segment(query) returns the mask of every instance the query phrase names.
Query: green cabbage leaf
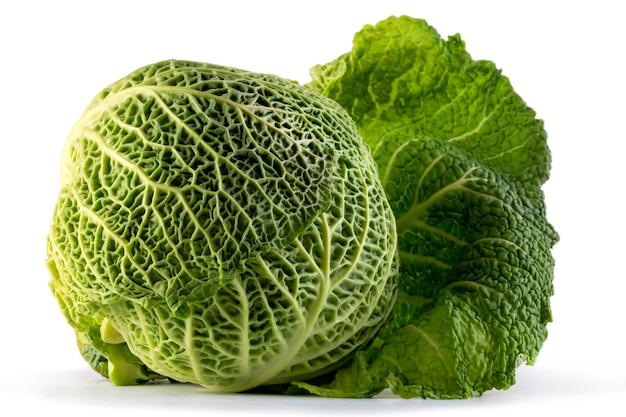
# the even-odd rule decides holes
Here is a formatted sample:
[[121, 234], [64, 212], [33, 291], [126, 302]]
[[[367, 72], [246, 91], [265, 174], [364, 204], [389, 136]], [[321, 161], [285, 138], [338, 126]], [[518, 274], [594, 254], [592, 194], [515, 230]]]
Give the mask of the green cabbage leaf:
[[356, 122], [361, 135], [372, 150], [388, 200], [396, 218], [400, 264], [399, 293], [392, 321], [383, 327], [372, 344], [329, 381], [297, 383], [298, 387], [322, 396], [365, 397], [374, 395], [387, 388], [401, 397], [465, 398], [480, 395], [491, 388], [506, 389], [515, 383], [515, 370], [521, 363], [533, 364], [547, 335], [546, 324], [551, 321], [550, 297], [553, 293], [553, 261], [551, 249], [559, 237], [547, 220], [541, 186], [549, 178], [550, 156], [544, 124], [513, 89], [511, 83], [492, 62], [472, 59], [459, 35], [444, 40], [425, 21], [404, 16], [390, 18], [356, 33], [352, 51], [325, 65], [314, 66], [309, 86], [341, 104]]

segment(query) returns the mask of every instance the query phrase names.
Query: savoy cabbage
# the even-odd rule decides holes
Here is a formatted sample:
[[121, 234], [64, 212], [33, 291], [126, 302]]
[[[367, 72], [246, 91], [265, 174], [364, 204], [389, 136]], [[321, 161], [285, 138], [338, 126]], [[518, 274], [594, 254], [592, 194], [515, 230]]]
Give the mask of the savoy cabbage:
[[404, 16], [390, 18], [356, 33], [352, 51], [311, 70], [312, 80], [305, 86], [277, 77], [209, 64], [171, 60], [143, 67], [101, 91], [69, 134], [62, 159], [62, 185], [48, 238], [48, 265], [52, 276], [51, 287], [69, 323], [75, 328], [81, 352], [93, 368], [120, 386], [158, 379], [197, 383], [215, 391], [265, 390], [339, 397], [370, 397], [387, 388], [401, 397], [465, 398], [513, 385], [517, 366], [534, 362], [547, 335], [554, 263], [550, 250], [559, 237], [547, 220], [541, 187], [549, 177], [550, 154], [543, 124], [492, 62], [472, 60], [458, 34], [444, 40], [425, 21]]
[[308, 378], [335, 368], [372, 337], [389, 314], [395, 297], [397, 260], [395, 224], [374, 163], [350, 117], [335, 102], [309, 89], [276, 77], [196, 62], [167, 61], [143, 67], [100, 92], [70, 133], [64, 153], [61, 190], [48, 240], [49, 265], [52, 275], [51, 287], [70, 323], [76, 329], [83, 354], [94, 368], [121, 385], [162, 377], [201, 384], [214, 391], [242, 391], [260, 385]]

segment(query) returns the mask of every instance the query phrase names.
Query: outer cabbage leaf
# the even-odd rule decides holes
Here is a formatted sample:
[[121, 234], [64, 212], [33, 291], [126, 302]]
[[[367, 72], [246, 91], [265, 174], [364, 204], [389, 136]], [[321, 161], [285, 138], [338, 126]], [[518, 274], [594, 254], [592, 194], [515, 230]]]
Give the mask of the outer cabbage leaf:
[[69, 323], [77, 330], [82, 353], [94, 369], [122, 385], [162, 377], [199, 384], [216, 391], [236, 391], [318, 375], [342, 365], [356, 349], [372, 339], [390, 313], [395, 298], [397, 261], [395, 223], [373, 160], [353, 121], [339, 105], [318, 93], [278, 77], [203, 63], [167, 61], [141, 68], [105, 89], [90, 105], [69, 135], [63, 158], [62, 186], [48, 238], [48, 266], [52, 276], [51, 287]]
[[388, 199], [396, 215], [401, 276], [393, 321], [381, 330], [375, 342], [327, 384], [301, 383], [296, 385], [316, 394], [330, 396], [371, 396], [388, 387], [402, 397], [467, 398], [493, 388], [506, 389], [515, 382], [515, 370], [523, 361], [532, 365], [547, 335], [546, 325], [551, 319], [549, 299], [553, 292], [553, 260], [550, 250], [559, 238], [547, 220], [541, 186], [549, 177], [550, 155], [543, 125], [492, 62], [472, 60], [458, 34], [445, 41], [425, 21], [404, 17], [392, 17], [374, 26], [367, 26], [355, 36], [353, 51], [328, 64], [313, 68], [310, 86], [336, 100], [348, 110], [373, 151]]

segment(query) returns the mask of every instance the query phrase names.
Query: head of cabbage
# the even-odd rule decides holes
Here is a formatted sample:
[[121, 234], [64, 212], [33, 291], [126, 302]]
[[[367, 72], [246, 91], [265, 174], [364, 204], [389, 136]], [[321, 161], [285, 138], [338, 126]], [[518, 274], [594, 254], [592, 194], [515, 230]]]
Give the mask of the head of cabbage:
[[277, 77], [209, 64], [171, 60], [143, 67], [105, 88], [90, 104], [69, 135], [62, 157], [61, 188], [47, 242], [48, 264], [52, 278], [50, 286], [64, 314], [76, 332], [81, 353], [93, 368], [120, 385], [162, 378], [200, 384], [214, 391], [243, 391], [262, 385], [302, 380], [329, 372], [345, 363], [354, 351], [371, 340], [390, 314], [396, 292], [396, 226], [373, 161], [350, 116], [335, 102], [298, 84]]

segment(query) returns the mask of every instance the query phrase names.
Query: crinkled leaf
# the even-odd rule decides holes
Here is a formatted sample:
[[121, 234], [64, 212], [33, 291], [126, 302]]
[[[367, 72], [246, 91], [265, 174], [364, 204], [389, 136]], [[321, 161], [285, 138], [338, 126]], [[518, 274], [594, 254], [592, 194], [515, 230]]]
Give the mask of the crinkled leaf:
[[541, 186], [549, 177], [550, 157], [543, 124], [491, 62], [472, 60], [459, 36], [444, 40], [422, 20], [392, 17], [355, 35], [353, 51], [328, 64], [313, 69], [311, 86], [336, 100], [349, 111], [373, 151], [388, 198], [396, 216], [401, 264], [400, 295], [394, 310], [394, 320], [379, 332], [377, 341], [365, 352], [360, 353], [350, 366], [338, 372], [335, 381], [324, 386], [298, 385], [322, 396], [369, 396], [387, 387], [402, 397], [467, 398], [492, 388], [505, 389], [515, 382], [515, 370], [522, 362], [533, 363], [547, 335], [546, 323], [551, 320], [549, 299], [553, 292], [551, 248], [558, 238], [546, 217]]

